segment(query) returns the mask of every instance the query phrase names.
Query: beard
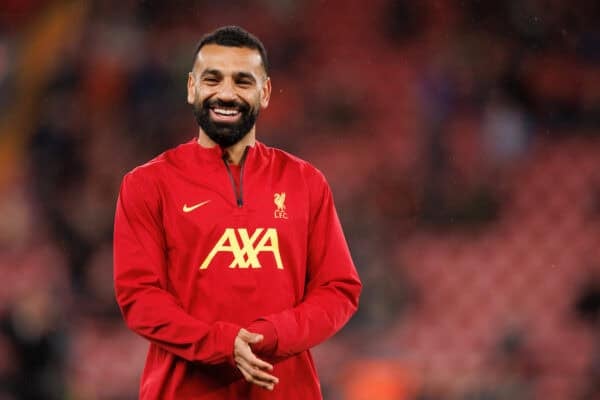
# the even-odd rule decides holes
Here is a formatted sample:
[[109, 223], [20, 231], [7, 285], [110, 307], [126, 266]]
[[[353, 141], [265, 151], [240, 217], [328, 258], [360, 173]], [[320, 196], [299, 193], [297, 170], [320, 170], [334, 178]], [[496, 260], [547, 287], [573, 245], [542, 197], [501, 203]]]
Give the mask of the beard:
[[[212, 140], [220, 146], [224, 148], [229, 147], [235, 144], [245, 137], [254, 125], [258, 116], [258, 108], [252, 108], [247, 102], [231, 101], [223, 101], [218, 99], [208, 100], [201, 102], [197, 102], [193, 104], [193, 112], [196, 120], [199, 126], [207, 135]], [[236, 108], [241, 114], [237, 122], [230, 123], [226, 122], [216, 122], [210, 116], [210, 110], [215, 107]]]

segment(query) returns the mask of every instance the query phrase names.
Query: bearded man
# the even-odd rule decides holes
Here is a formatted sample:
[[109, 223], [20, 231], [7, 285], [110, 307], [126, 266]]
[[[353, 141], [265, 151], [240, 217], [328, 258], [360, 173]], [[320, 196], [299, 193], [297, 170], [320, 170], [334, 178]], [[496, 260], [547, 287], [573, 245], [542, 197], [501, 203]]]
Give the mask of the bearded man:
[[271, 91], [266, 50], [256, 37], [239, 27], [228, 26], [205, 35], [198, 44], [187, 84], [187, 97], [199, 126], [197, 137], [132, 170], [123, 179], [116, 210], [114, 237], [114, 281], [117, 301], [128, 327], [149, 341], [149, 349], [141, 380], [140, 399], [322, 399], [315, 367], [309, 350], [341, 329], [358, 307], [361, 284], [349, 252], [335, 208], [331, 191], [323, 175], [307, 162], [256, 140], [256, 120], [261, 109], [268, 107]]

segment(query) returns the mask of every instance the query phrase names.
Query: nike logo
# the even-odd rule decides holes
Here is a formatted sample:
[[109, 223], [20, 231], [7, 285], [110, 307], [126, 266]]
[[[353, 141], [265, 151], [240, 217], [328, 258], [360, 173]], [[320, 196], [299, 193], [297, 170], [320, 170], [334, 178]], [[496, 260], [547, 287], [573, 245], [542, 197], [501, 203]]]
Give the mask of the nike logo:
[[207, 201], [204, 201], [195, 205], [191, 206], [188, 207], [187, 204], [184, 204], [183, 208], [183, 212], [186, 213], [192, 212], [193, 211], [200, 207], [201, 207], [210, 202], [210, 200], [205, 200]]

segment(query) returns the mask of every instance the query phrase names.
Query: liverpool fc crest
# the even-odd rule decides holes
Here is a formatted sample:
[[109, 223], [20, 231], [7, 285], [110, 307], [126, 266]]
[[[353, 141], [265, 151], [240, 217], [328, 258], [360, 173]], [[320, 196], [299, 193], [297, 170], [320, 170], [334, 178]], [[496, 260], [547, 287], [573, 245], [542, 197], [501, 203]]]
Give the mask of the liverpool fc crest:
[[288, 218], [287, 216], [285, 202], [286, 196], [285, 192], [281, 192], [283, 193], [275, 193], [274, 196], [274, 202], [276, 206], [276, 210], [274, 212], [274, 218], [286, 219]]

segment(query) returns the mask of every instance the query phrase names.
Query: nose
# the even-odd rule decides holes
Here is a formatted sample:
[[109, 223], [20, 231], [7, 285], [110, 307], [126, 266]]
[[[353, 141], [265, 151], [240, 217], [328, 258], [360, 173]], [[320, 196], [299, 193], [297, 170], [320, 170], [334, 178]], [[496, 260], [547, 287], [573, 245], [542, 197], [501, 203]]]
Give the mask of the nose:
[[235, 90], [234, 84], [231, 79], [225, 79], [222, 83], [221, 87], [218, 94], [218, 98], [225, 101], [230, 101], [235, 100], [237, 96]]

